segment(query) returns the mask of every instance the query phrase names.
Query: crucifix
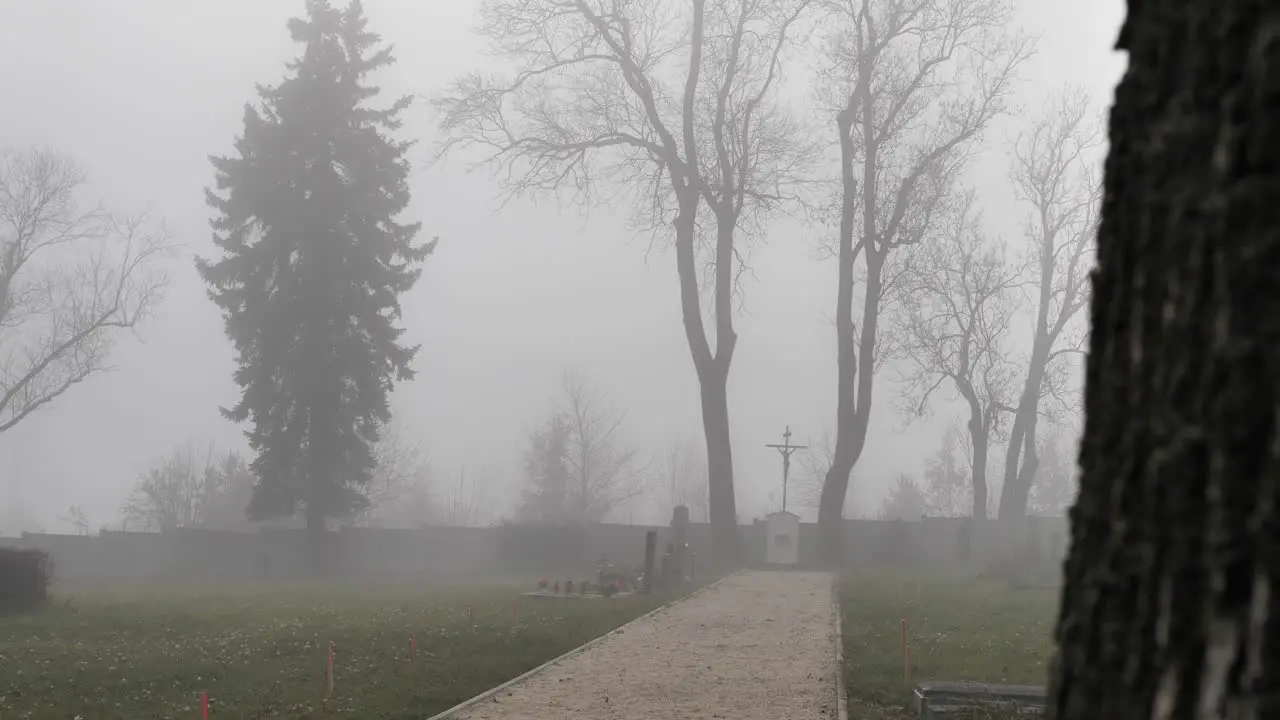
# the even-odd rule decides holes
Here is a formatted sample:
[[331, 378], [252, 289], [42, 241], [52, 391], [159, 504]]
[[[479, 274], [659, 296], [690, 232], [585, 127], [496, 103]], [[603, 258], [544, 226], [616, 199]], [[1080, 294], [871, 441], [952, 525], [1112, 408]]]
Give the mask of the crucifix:
[[807, 446], [794, 445], [790, 444], [791, 431], [788, 424], [783, 435], [783, 444], [766, 444], [766, 447], [770, 447], [778, 449], [782, 457], [783, 465], [783, 481], [782, 512], [786, 511], [787, 488], [791, 455], [797, 450], [802, 449], [807, 449]]

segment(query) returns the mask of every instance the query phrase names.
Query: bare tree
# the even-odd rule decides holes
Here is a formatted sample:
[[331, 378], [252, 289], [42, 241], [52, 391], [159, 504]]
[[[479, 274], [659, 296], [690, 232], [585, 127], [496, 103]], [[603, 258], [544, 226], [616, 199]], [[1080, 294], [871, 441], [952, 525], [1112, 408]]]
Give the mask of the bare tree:
[[464, 465], [443, 484], [437, 496], [436, 511], [441, 522], [446, 525], [453, 526], [473, 527], [482, 524], [486, 518], [485, 504], [489, 501], [488, 494], [494, 487], [494, 474], [491, 469], [482, 468], [478, 471], [470, 471]]
[[571, 516], [580, 521], [600, 521], [616, 508], [645, 492], [649, 468], [640, 461], [637, 449], [626, 442], [623, 432], [625, 413], [612, 406], [607, 395], [578, 372], [570, 370], [564, 374], [561, 399], [556, 410], [564, 420], [568, 429], [567, 466], [569, 481], [567, 492]]
[[1005, 261], [1003, 244], [985, 239], [980, 218], [973, 210], [973, 194], [967, 193], [959, 198], [951, 225], [936, 238], [913, 251], [903, 281], [899, 283], [896, 303], [900, 338], [896, 354], [911, 412], [916, 417], [927, 415], [935, 392], [944, 386], [954, 390], [966, 405], [973, 519], [986, 519], [988, 504], [987, 464], [990, 445], [999, 433], [1002, 417], [1011, 410], [1014, 370], [1006, 356], [1005, 339], [1014, 313], [1013, 292], [1024, 273]]
[[363, 491], [369, 504], [353, 519], [357, 525], [372, 526], [419, 526], [426, 522], [430, 514], [431, 496], [431, 467], [423, 457], [420, 444], [406, 439], [398, 426], [386, 426], [381, 431], [379, 439], [373, 450], [375, 465], [370, 481]]
[[660, 476], [661, 499], [658, 505], [659, 514], [663, 521], [670, 519], [674, 507], [684, 504], [689, 510], [689, 519], [693, 522], [704, 522], [708, 521], [707, 466], [705, 453], [696, 438], [690, 437], [683, 441], [670, 443], [658, 465]]
[[[742, 266], [739, 232], [759, 228], [763, 213], [777, 206], [802, 176], [813, 149], [779, 101], [783, 59], [809, 0], [486, 0], [481, 4], [482, 30], [498, 53], [518, 65], [514, 74], [500, 79], [476, 73], [462, 78], [448, 95], [437, 100], [449, 146], [480, 148], [512, 194], [570, 191], [592, 200], [601, 181], [636, 198], [637, 221], [657, 232], [672, 227], [684, 329], [699, 382], [708, 464], [710, 507], [717, 558], [733, 563], [739, 555], [726, 385], [737, 337], [733, 322], [734, 293]], [[709, 270], [715, 347], [713, 351], [702, 307], [700, 262]]]
[[[951, 194], [957, 177], [989, 122], [1005, 110], [1015, 70], [1031, 51], [1030, 42], [1005, 30], [1013, 12], [1007, 0], [827, 0], [830, 33], [821, 100], [834, 115], [840, 150], [837, 304], [835, 314], [838, 376], [836, 442], [832, 466], [825, 480], [818, 514], [823, 548], [829, 562], [839, 556], [841, 519], [850, 473], [863, 452], [871, 411], [873, 380], [887, 278], [892, 279], [895, 250], [919, 242], [932, 232], [937, 209]], [[861, 322], [855, 322], [853, 308], [859, 259], [864, 267]]]
[[108, 369], [108, 357], [120, 333], [143, 320], [161, 299], [165, 278], [154, 267], [167, 239], [164, 232], [150, 229], [144, 217], [120, 218], [98, 208], [80, 209], [76, 198], [85, 176], [72, 159], [48, 149], [0, 150], [0, 432], [8, 430], [94, 373]]
[[211, 444], [202, 450], [190, 443], [172, 451], [138, 478], [123, 507], [124, 524], [127, 528], [154, 531], [166, 531], [178, 528], [202, 526], [215, 499], [224, 492], [227, 479], [219, 470], [217, 452]]
[[1000, 517], [1021, 517], [1027, 512], [1029, 493], [1037, 468], [1037, 426], [1045, 396], [1070, 406], [1078, 402], [1077, 392], [1068, 397], [1072, 355], [1082, 354], [1086, 338], [1081, 322], [1073, 322], [1088, 302], [1088, 276], [1100, 212], [1101, 184], [1098, 167], [1103, 138], [1102, 129], [1084, 92], [1070, 91], [1051, 102], [1029, 130], [1014, 145], [1011, 175], [1018, 199], [1031, 207], [1024, 231], [1033, 268], [1036, 312], [1033, 327], [1033, 339], [1024, 385], [1014, 414], [1005, 460], [1004, 483], [999, 512]]
[[81, 506], [77, 505], [71, 505], [66, 514], [58, 519], [71, 526], [75, 532], [76, 535], [85, 536], [90, 534], [90, 524], [86, 514]]

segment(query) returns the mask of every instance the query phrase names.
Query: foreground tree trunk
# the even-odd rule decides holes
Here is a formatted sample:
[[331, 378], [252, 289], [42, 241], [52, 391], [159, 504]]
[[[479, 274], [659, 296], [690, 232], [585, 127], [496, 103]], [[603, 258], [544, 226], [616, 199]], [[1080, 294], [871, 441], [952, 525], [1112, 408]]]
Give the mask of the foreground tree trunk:
[[736, 567], [742, 558], [736, 514], [735, 492], [727, 400], [727, 371], [711, 377], [703, 377], [701, 381], [702, 412], [707, 451], [709, 518], [712, 528], [714, 561], [719, 567], [727, 569]]
[[1280, 4], [1271, 0], [1132, 0], [1118, 46], [1129, 51], [1130, 67], [1116, 93], [1094, 288], [1080, 497], [1071, 514], [1072, 540], [1056, 637], [1058, 651], [1050, 687], [1050, 717], [1066, 720], [1122, 718], [1255, 718], [1280, 716], [1280, 588], [1280, 508], [1280, 141]]
[[983, 415], [981, 409], [971, 409], [971, 417], [967, 424], [972, 450], [970, 466], [973, 495], [971, 513], [972, 520], [985, 521], [988, 516], [989, 491], [987, 477], [987, 468], [991, 430], [991, 413]]

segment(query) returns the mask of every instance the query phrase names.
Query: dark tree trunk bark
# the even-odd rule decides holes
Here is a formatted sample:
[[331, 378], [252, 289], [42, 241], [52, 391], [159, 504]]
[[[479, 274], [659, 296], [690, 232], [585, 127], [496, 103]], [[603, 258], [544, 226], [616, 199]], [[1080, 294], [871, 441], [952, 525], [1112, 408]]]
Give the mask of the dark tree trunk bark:
[[702, 413], [707, 448], [709, 519], [712, 526], [714, 561], [723, 569], [736, 567], [740, 559], [740, 544], [737, 524], [734, 480], [727, 401], [727, 372], [714, 377], [702, 377], [701, 384]]
[[[838, 260], [837, 297], [835, 319], [837, 338], [837, 420], [832, 464], [825, 475], [819, 502], [819, 544], [823, 562], [830, 567], [839, 567], [843, 545], [843, 513], [851, 473], [864, 448], [870, 417], [875, 341], [881, 286], [881, 270], [884, 256], [876, 243], [874, 177], [876, 150], [874, 142], [864, 148], [867, 155], [862, 164], [861, 186], [855, 173], [857, 149], [851, 133], [855, 122], [862, 122], [864, 137], [872, 137], [869, 103], [860, 108], [851, 102], [837, 117], [837, 127], [840, 140], [842, 197]], [[854, 267], [860, 251], [866, 251], [867, 277], [864, 298], [862, 335], [858, 337], [853, 318]], [[855, 240], [859, 191], [863, 202], [861, 246]], [[866, 97], [869, 73], [864, 67], [862, 85], [855, 97]]]
[[721, 223], [717, 232], [728, 233], [728, 237], [718, 237], [716, 281], [716, 352], [710, 350], [703, 318], [694, 245], [699, 197], [696, 191], [691, 190], [680, 197], [680, 212], [675, 221], [677, 269], [681, 294], [682, 319], [699, 383], [704, 433], [707, 447], [709, 520], [712, 526], [714, 564], [723, 569], [735, 568], [740, 560], [740, 551], [727, 401], [727, 381], [737, 338], [732, 323], [731, 291], [732, 287], [732, 227]]
[[1118, 45], [1129, 52], [1130, 66], [1115, 95], [1094, 289], [1079, 500], [1071, 512], [1072, 539], [1056, 636], [1058, 648], [1050, 685], [1050, 716], [1060, 720], [1248, 718], [1280, 717], [1280, 36], [1280, 4], [1273, 0], [1131, 0]]
[[852, 294], [852, 283], [844, 284], [844, 265], [841, 270], [841, 300], [837, 317], [839, 337], [837, 347], [838, 389], [836, 443], [831, 466], [824, 478], [819, 504], [819, 531], [822, 556], [828, 566], [835, 567], [839, 565], [842, 549], [843, 512], [851, 473], [864, 448], [870, 417], [874, 355], [881, 287], [880, 274], [883, 260], [880, 255], [867, 250], [868, 278], [865, 289], [862, 335], [854, 342], [851, 302], [844, 304], [845, 293]]
[[973, 409], [968, 425], [973, 452], [971, 463], [971, 474], [973, 497], [971, 516], [976, 521], [986, 521], [989, 493], [986, 472], [989, 448], [989, 427], [986, 423], [980, 409]]
[[[1039, 402], [1048, 350], [1040, 347], [1047, 341], [1037, 340], [1029, 365], [1028, 374], [1014, 419], [1006, 452], [1003, 482], [998, 514], [1001, 519], [1018, 519], [1026, 516], [1030, 490], [1038, 461], [1035, 455]], [[1042, 333], [1037, 329], [1037, 338]]]

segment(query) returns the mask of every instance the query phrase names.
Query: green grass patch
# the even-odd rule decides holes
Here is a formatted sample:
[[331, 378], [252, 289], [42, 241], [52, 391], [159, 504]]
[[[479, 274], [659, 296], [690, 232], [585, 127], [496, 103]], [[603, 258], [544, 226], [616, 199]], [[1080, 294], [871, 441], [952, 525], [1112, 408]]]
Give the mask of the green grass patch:
[[906, 619], [912, 684], [924, 680], [944, 680], [1039, 685], [1045, 684], [1052, 647], [1052, 632], [1059, 600], [1057, 591], [1045, 589], [1014, 589], [1004, 583], [933, 581], [881, 575], [856, 575], [842, 580], [841, 597], [846, 678], [851, 720], [900, 717], [911, 693], [904, 683], [901, 620]]
[[[670, 595], [635, 596], [608, 600], [521, 600], [518, 628], [514, 626], [513, 606], [522, 587], [494, 586], [465, 589], [398, 587], [347, 589], [315, 586], [252, 591], [170, 592], [149, 598], [137, 593], [91, 591], [36, 615], [0, 619], [0, 717], [92, 720], [154, 718], [199, 718], [199, 691], [208, 690], [214, 718], [421, 718], [431, 716], [590, 640], [672, 599]], [[323, 691], [327, 644], [332, 640], [335, 650], [335, 688], [331, 697]], [[417, 657], [409, 660], [409, 636], [416, 637]], [[474, 616], [475, 630], [470, 629], [468, 607]]]

